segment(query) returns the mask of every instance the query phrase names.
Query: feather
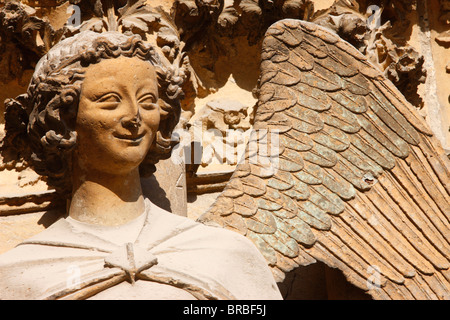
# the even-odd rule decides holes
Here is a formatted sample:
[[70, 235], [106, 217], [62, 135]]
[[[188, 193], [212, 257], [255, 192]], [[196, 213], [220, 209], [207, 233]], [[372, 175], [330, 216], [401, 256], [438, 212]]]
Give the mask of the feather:
[[290, 19], [276, 22], [269, 28], [263, 42], [262, 53], [260, 94], [255, 116], [254, 129], [278, 129], [278, 139], [270, 140], [266, 136], [253, 139], [261, 146], [248, 146], [248, 159], [267, 149], [265, 154], [242, 171], [238, 168], [229, 184], [208, 213], [224, 226], [246, 234], [264, 256], [278, 281], [284, 280], [284, 274], [300, 266], [320, 261], [333, 268], [338, 268], [350, 282], [377, 299], [444, 299], [450, 297], [450, 165], [443, 150], [423, 120], [395, 87], [354, 47], [326, 29], [311, 23]]

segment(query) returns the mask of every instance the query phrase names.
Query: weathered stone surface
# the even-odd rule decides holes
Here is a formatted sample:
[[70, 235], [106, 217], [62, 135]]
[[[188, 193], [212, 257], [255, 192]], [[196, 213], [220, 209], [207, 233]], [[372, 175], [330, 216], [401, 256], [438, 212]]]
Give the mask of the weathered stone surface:
[[[273, 73], [260, 88], [261, 99], [256, 110], [269, 115], [255, 122], [282, 123], [280, 155], [274, 174], [268, 178], [251, 174], [243, 178], [236, 176], [200, 221], [222, 221], [221, 204], [231, 186], [254, 198], [259, 208], [256, 212], [241, 211], [240, 229], [248, 228], [247, 235], [264, 254], [278, 281], [282, 281], [285, 274], [300, 265], [308, 265], [311, 261], [294, 260], [303, 253], [334, 268], [340, 269], [351, 283], [376, 299], [450, 299], [450, 283], [446, 277], [450, 262], [450, 225], [448, 219], [450, 196], [448, 189], [450, 164], [443, 150], [425, 121], [392, 84], [362, 53], [358, 53], [342, 40], [323, 41], [332, 36], [329, 30], [308, 22], [296, 20], [283, 20], [270, 26], [263, 43], [263, 52], [273, 52], [263, 57], [262, 74]], [[317, 88], [326, 98], [327, 108], [308, 108], [300, 105], [312, 97], [317, 97]], [[327, 57], [339, 61], [349, 61], [355, 71], [351, 73], [321, 62]], [[353, 83], [368, 90], [350, 90], [343, 80], [357, 74], [362, 78]], [[300, 135], [288, 135], [299, 130], [310, 139], [309, 148], [295, 148], [295, 138], [302, 147], [306, 140]], [[289, 60], [294, 56], [309, 59], [309, 68]], [[253, 189], [243, 185], [245, 181], [264, 193], [253, 194]], [[252, 165], [252, 154], [246, 158], [245, 165]], [[300, 182], [305, 187], [292, 192]], [[312, 48], [320, 49], [323, 54], [317, 54]], [[298, 100], [285, 104], [294, 96]], [[283, 214], [283, 208], [292, 214]], [[290, 121], [281, 120], [288, 115]], [[429, 291], [438, 293], [430, 297]], [[298, 223], [289, 223], [296, 218]], [[233, 224], [224, 226], [233, 229]], [[291, 30], [295, 30], [294, 40]], [[339, 119], [340, 125], [333, 119]]]
[[[376, 299], [445, 298], [448, 260], [448, 169], [445, 156], [449, 149], [448, 48], [448, 1], [389, 1], [376, 8], [365, 1], [302, 0], [288, 1], [220, 1], [162, 0], [134, 1], [114, 0], [99, 6], [100, 1], [23, 1], [18, 4], [11, 1], [6, 5], [0, 1], [0, 37], [1, 101], [24, 93], [38, 59], [61, 39], [88, 29], [98, 32], [115, 31], [138, 34], [147, 42], [152, 43], [164, 62], [183, 67], [183, 72], [172, 75], [173, 84], [184, 92], [179, 129], [189, 132], [198, 119], [222, 139], [207, 138], [194, 142], [204, 150], [203, 155], [221, 162], [187, 163], [185, 183], [182, 165], [159, 165], [155, 177], [141, 179], [144, 194], [164, 208], [195, 220], [209, 209], [209, 214], [201, 219], [228, 228], [250, 238], [266, 258], [278, 282], [290, 271], [318, 260], [342, 271], [339, 282], [327, 273], [327, 279], [344, 289], [343, 277]], [[0, 227], [5, 225], [6, 250], [45, 228], [39, 221], [42, 209], [65, 208], [65, 201], [55, 201], [55, 192], [23, 162], [15, 160], [17, 149], [5, 157], [0, 165]], [[237, 166], [224, 151], [226, 130], [233, 128], [251, 131], [278, 130], [280, 145], [274, 149], [268, 135], [250, 136], [247, 159], [264, 152], [265, 156]], [[297, 20], [285, 20], [283, 28], [271, 29], [271, 37], [264, 34], [271, 24], [285, 17], [315, 22], [299, 28]], [[297, 283], [286, 281], [284, 290], [293, 293], [292, 297], [308, 297], [308, 292], [295, 296]], [[81, 10], [80, 25], [73, 25], [78, 17], [72, 15], [70, 4], [77, 4]], [[340, 290], [327, 286], [327, 298], [334, 298]], [[10, 108], [7, 119], [20, 115], [20, 108]], [[327, 27], [335, 32], [322, 32], [316, 24]], [[6, 121], [19, 127], [23, 125], [21, 116], [18, 121]], [[413, 113], [406, 100], [421, 112]], [[248, 139], [236, 140], [243, 148]], [[323, 284], [323, 276], [315, 272], [318, 281]], [[436, 137], [446, 151], [439, 150]], [[61, 137], [49, 135], [46, 141]], [[424, 126], [421, 117], [429, 124]]]
[[[147, 184], [145, 180], [155, 171], [159, 160], [169, 159], [173, 144], [172, 133], [178, 122], [181, 110], [180, 101], [187, 62], [180, 56], [161, 59], [154, 46], [135, 36], [118, 32], [117, 27], [120, 21], [125, 29], [130, 26], [131, 14], [147, 14], [143, 2], [129, 2], [118, 11], [123, 16], [116, 21], [110, 10], [116, 9], [107, 1], [109, 32], [82, 31], [59, 42], [38, 62], [27, 92], [7, 102], [6, 133], [3, 139], [4, 169], [30, 165], [46, 181], [51, 190], [16, 196], [10, 195], [6, 200], [10, 206], [25, 201], [39, 203], [45, 201], [48, 193], [58, 199], [67, 200], [67, 207], [57, 210], [62, 218], [40, 233], [23, 241], [15, 248], [0, 255], [1, 299], [135, 299], [163, 299], [281, 299], [280, 294], [272, 274], [262, 255], [247, 238], [229, 230], [206, 226], [180, 215], [186, 215], [186, 192], [184, 168], [179, 164], [162, 165], [159, 171], [159, 184], [169, 193], [177, 215], [165, 211], [151, 202], [144, 194], [161, 193], [162, 189]], [[245, 194], [233, 207], [234, 211], [247, 210], [249, 215], [256, 207], [251, 205], [252, 199]]]

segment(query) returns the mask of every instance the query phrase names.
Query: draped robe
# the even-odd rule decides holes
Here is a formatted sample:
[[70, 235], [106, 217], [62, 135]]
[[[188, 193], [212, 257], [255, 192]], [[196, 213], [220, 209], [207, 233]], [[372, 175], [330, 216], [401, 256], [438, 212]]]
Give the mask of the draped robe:
[[61, 219], [39, 234], [25, 241], [10, 251], [0, 255], [0, 299], [281, 299], [280, 293], [266, 261], [250, 240], [235, 232], [216, 227], [206, 226], [190, 219], [172, 214], [154, 205], [146, 198], [145, 203], [145, 211], [142, 215], [126, 225], [118, 227], [96, 226], [79, 222], [71, 218]]

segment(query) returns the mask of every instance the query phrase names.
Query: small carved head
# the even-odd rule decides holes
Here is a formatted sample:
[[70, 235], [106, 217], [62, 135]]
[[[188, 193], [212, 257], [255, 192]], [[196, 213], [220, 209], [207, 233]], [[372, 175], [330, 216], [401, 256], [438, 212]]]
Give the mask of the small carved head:
[[[103, 68], [97, 68], [104, 60], [121, 59], [125, 62], [125, 67], [132, 68], [137, 66], [147, 70], [154, 80], [149, 82], [149, 94], [141, 94], [140, 100], [144, 110], [159, 110], [153, 135], [139, 168], [141, 176], [150, 176], [155, 170], [155, 165], [158, 161], [169, 157], [172, 145], [171, 135], [179, 119], [181, 109], [179, 100], [182, 94], [181, 86], [184, 79], [183, 70], [172, 66], [165, 66], [152, 46], [144, 42], [137, 36], [128, 36], [115, 32], [96, 33], [88, 31], [66, 39], [54, 46], [38, 63], [26, 94], [6, 102], [5, 127], [7, 132], [3, 148], [13, 145], [22, 149], [18, 151], [40, 175], [47, 177], [48, 184], [53, 187], [60, 193], [69, 196], [72, 190], [72, 156], [80, 137], [76, 130], [79, 125], [76, 117], [81, 117], [78, 107], [84, 104], [83, 100], [89, 90], [95, 95], [96, 83], [91, 80], [88, 91], [86, 74], [92, 75]], [[118, 117], [113, 120], [121, 128], [118, 139], [128, 144], [139, 144], [142, 132], [137, 129], [143, 116], [138, 110], [125, 119]], [[89, 97], [104, 109], [110, 109], [117, 104], [117, 97], [108, 94], [107, 89], [101, 97]], [[114, 83], [114, 77], [124, 82], [124, 73], [119, 70], [106, 70], [103, 75], [99, 75], [99, 79], [111, 78], [109, 84]], [[128, 70], [128, 79], [139, 77], [137, 70], [135, 75], [133, 71]], [[117, 65], [111, 63], [103, 63], [106, 68]], [[145, 72], [141, 72], [141, 79], [145, 79]], [[102, 81], [104, 89], [109, 81]]]

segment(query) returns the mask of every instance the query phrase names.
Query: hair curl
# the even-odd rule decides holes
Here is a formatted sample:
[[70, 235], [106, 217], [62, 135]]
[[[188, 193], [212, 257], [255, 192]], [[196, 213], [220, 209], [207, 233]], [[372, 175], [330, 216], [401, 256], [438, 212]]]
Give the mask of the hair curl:
[[[38, 174], [47, 177], [47, 183], [59, 193], [69, 197], [72, 191], [71, 168], [71, 153], [77, 143], [77, 135], [74, 129], [76, 120], [81, 89], [86, 68], [103, 60], [116, 58], [120, 56], [137, 57], [153, 64], [157, 74], [161, 120], [155, 139], [149, 152], [139, 168], [141, 176], [149, 176], [156, 170], [155, 165], [159, 160], [168, 158], [173, 145], [171, 137], [172, 132], [179, 120], [181, 109], [179, 101], [183, 94], [181, 87], [184, 79], [182, 70], [172, 66], [168, 67], [163, 66], [154, 48], [141, 40], [138, 36], [126, 36], [122, 34], [105, 35], [89, 32], [89, 34], [79, 34], [58, 45], [50, 50], [39, 62], [28, 88], [27, 93], [6, 101], [5, 124], [6, 135], [1, 151], [7, 150], [28, 162]], [[70, 46], [68, 55], [61, 58], [65, 52], [64, 46]]]

